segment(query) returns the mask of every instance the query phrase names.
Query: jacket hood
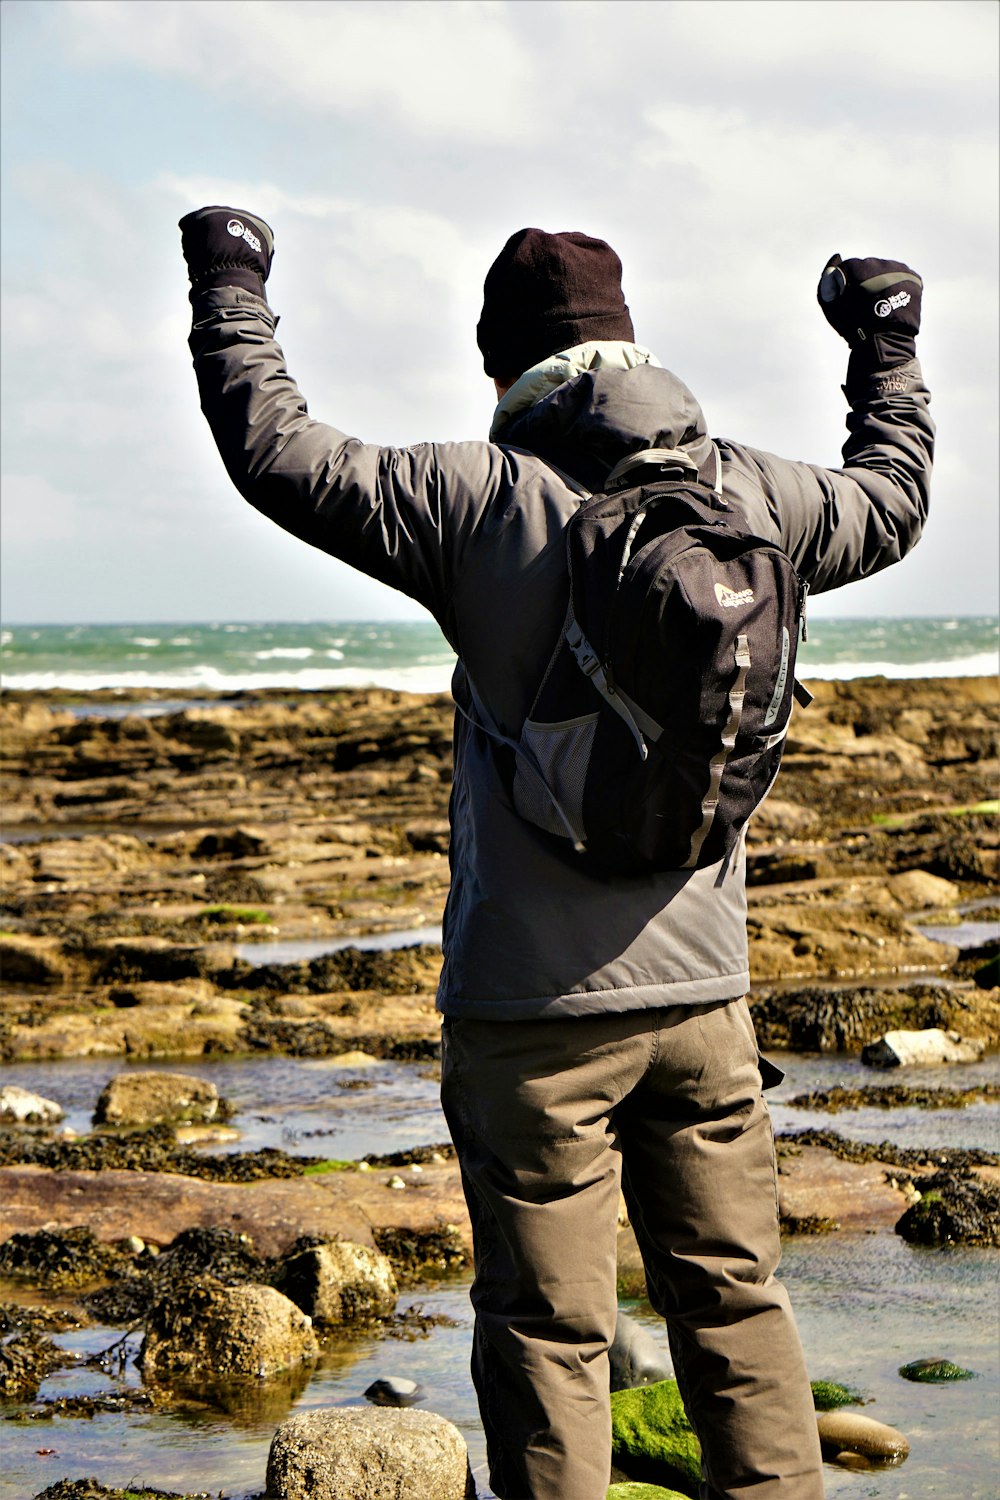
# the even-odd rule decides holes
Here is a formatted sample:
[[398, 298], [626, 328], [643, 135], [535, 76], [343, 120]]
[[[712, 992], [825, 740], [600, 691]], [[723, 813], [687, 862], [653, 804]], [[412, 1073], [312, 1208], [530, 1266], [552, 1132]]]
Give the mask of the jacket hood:
[[567, 474], [589, 490], [599, 491], [611, 470], [627, 455], [645, 448], [682, 448], [690, 453], [707, 483], [716, 483], [714, 451], [699, 404], [684, 383], [670, 371], [658, 365], [641, 364], [629, 369], [602, 368], [589, 370], [561, 384], [530, 407], [514, 416], [503, 426], [502, 445], [526, 449]]

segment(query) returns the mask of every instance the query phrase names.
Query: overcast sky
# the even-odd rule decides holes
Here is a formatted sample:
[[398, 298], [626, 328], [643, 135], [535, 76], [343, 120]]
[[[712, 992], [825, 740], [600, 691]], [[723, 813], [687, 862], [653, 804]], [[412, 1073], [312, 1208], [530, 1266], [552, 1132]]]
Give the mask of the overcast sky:
[[202, 419], [186, 344], [189, 310], [176, 219], [202, 203], [230, 204], [264, 215], [277, 235], [269, 300], [282, 317], [279, 338], [314, 415], [366, 440], [392, 444], [486, 436], [494, 402], [473, 340], [485, 270], [509, 234], [524, 225], [605, 236], [620, 253], [637, 335], [697, 393], [713, 433], [796, 458], [836, 466], [843, 436], [845, 347], [820, 316], [814, 287], [829, 253], [907, 260], [926, 280], [921, 354], [940, 434], [931, 518], [918, 551], [887, 575], [823, 598], [817, 614], [987, 614], [997, 605], [997, 17], [994, 0], [556, 0], [5, 0], [3, 7], [3, 613], [7, 621], [420, 618], [418, 607], [277, 531], [232, 491]]

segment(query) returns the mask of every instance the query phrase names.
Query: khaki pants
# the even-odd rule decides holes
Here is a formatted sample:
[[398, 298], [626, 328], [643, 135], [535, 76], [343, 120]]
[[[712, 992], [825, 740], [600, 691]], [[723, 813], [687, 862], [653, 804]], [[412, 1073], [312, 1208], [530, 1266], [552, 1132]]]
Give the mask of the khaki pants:
[[611, 1473], [608, 1352], [616, 1321], [616, 1234], [620, 1184], [645, 1263], [650, 1301], [666, 1319], [675, 1371], [690, 1419], [703, 1445], [703, 1500], [823, 1500], [815, 1413], [787, 1295], [773, 1275], [780, 1258], [774, 1149], [753, 1029], [746, 1003], [741, 1001], [551, 1021], [505, 1022], [445, 1019], [441, 1097], [458, 1153], [475, 1239], [473, 1374], [486, 1435], [493, 1489], [504, 1500], [604, 1500]]

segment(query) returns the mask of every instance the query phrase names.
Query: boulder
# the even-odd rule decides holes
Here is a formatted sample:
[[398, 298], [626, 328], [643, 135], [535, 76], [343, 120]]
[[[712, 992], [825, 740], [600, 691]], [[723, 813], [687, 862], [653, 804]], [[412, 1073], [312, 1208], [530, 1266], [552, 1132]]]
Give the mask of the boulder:
[[164, 1123], [206, 1123], [216, 1118], [221, 1103], [214, 1084], [188, 1075], [151, 1071], [138, 1073], [121, 1073], [109, 1081], [99, 1097], [93, 1118], [94, 1125], [133, 1125], [146, 1126]]
[[222, 1380], [236, 1376], [267, 1377], [316, 1357], [320, 1350], [309, 1317], [273, 1287], [254, 1284], [226, 1286], [209, 1277], [175, 1286], [151, 1308], [139, 1360], [145, 1381], [154, 1382], [180, 1376], [203, 1380]]
[[696, 1495], [701, 1481], [701, 1451], [699, 1442], [688, 1420], [675, 1379], [611, 1393], [612, 1449], [614, 1465], [626, 1475], [681, 1490], [682, 1495]]
[[16, 1085], [6, 1085], [0, 1089], [0, 1122], [7, 1124], [48, 1124], [57, 1122], [63, 1118], [63, 1111], [57, 1103]]
[[886, 883], [887, 888], [903, 907], [911, 911], [938, 908], [955, 905], [961, 898], [960, 888], [955, 882], [921, 869], [913, 869], [891, 876]]
[[977, 1062], [983, 1057], [984, 1043], [978, 1040], [962, 1038], [957, 1032], [933, 1028], [927, 1030], [915, 1031], [902, 1030], [886, 1032], [880, 1039], [862, 1049], [862, 1062], [869, 1066], [884, 1068], [900, 1066], [930, 1066], [952, 1063]]
[[276, 1282], [283, 1292], [318, 1325], [332, 1325], [390, 1317], [394, 1311], [398, 1293], [397, 1285], [389, 1259], [377, 1249], [350, 1242], [332, 1242], [300, 1250], [285, 1261]]
[[626, 1313], [619, 1310], [614, 1339], [609, 1351], [611, 1371], [611, 1390], [616, 1391], [659, 1382], [673, 1374], [670, 1358], [659, 1346], [649, 1331]]
[[857, 1413], [840, 1410], [821, 1414], [817, 1419], [820, 1441], [824, 1452], [838, 1458], [841, 1454], [858, 1456], [872, 1463], [887, 1465], [902, 1463], [909, 1454], [909, 1444], [904, 1435], [894, 1428]]
[[281, 1424], [274, 1436], [268, 1458], [266, 1495], [272, 1500], [380, 1500], [386, 1496], [405, 1496], [407, 1500], [475, 1500], [476, 1488], [469, 1469], [466, 1442], [457, 1428], [437, 1414], [406, 1409], [349, 1407], [302, 1413]]
[[896, 1223], [895, 1232], [908, 1242], [930, 1246], [950, 1246], [954, 1245], [1000, 1247], [1000, 1189], [995, 1183], [945, 1170], [919, 1179], [919, 1195]]

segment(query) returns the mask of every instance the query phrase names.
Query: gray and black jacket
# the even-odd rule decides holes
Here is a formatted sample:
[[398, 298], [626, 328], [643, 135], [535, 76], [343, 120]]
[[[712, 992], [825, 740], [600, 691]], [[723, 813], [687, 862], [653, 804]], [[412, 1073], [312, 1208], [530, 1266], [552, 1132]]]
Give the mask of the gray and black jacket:
[[[779, 540], [813, 593], [839, 587], [897, 562], [917, 540], [926, 514], [933, 439], [927, 392], [916, 360], [851, 390], [842, 468], [831, 471], [708, 437], [700, 407], [677, 377], [655, 364], [586, 370], [507, 421], [497, 441], [423, 444], [401, 449], [370, 445], [311, 418], [274, 338], [275, 317], [264, 301], [236, 288], [203, 293], [196, 301], [191, 344], [203, 408], [232, 481], [250, 504], [296, 536], [412, 597], [428, 609], [459, 656], [452, 692], [468, 708], [468, 678], [500, 730], [516, 737], [564, 617], [566, 602], [563, 526], [579, 502], [579, 485], [594, 491], [622, 456], [647, 447], [683, 447], [759, 535]], [[456, 715], [450, 885], [438, 1006], [447, 1015], [495, 1019], [567, 1016], [736, 998], [749, 988], [743, 848], [725, 866], [631, 878], [601, 876], [513, 811], [493, 743], [461, 714]]]

